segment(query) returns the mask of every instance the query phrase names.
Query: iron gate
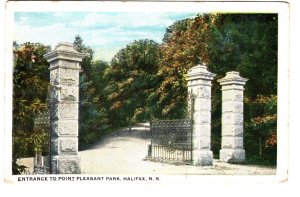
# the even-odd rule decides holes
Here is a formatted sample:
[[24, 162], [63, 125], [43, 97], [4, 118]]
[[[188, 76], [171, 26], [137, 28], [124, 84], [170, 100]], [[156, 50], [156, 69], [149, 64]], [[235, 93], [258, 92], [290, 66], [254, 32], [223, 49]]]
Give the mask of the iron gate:
[[192, 141], [192, 119], [181, 119], [179, 120], [157, 120], [151, 121], [150, 125], [151, 131], [151, 144], [149, 148], [148, 156], [150, 160], [164, 162], [182, 164], [190, 164], [192, 161], [192, 146], [193, 148]]
[[36, 152], [36, 154], [34, 160], [34, 165], [33, 174], [50, 174], [50, 131], [50, 115], [48, 110], [47, 110], [37, 115], [34, 120], [34, 130], [41, 133], [41, 132], [46, 134], [48, 138], [48, 141], [43, 144], [41, 148], [43, 150], [45, 151], [46, 156], [43, 156], [42, 153], [44, 151], [40, 152]]

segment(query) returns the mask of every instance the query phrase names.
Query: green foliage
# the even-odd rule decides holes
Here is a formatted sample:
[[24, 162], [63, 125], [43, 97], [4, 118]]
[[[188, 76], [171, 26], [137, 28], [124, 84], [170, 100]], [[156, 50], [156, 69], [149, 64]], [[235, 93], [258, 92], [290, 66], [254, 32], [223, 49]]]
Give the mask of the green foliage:
[[211, 45], [208, 45], [208, 55], [210, 58], [209, 66], [212, 71], [218, 74], [218, 77], [223, 77], [226, 72], [233, 70], [239, 71], [242, 76], [249, 79], [249, 83], [247, 83], [245, 94], [250, 99], [255, 99], [257, 94], [261, 94], [265, 95], [277, 93], [277, 60], [278, 20], [276, 14], [227, 14], [223, 15], [218, 15], [213, 30], [213, 37]]
[[49, 87], [49, 75], [48, 64], [43, 57], [44, 54], [50, 51], [50, 47], [37, 43], [26, 43], [19, 45], [15, 42], [14, 45], [14, 60], [13, 83], [13, 127], [12, 131], [13, 143], [13, 161], [14, 173], [20, 173], [24, 168], [14, 163], [17, 158], [34, 156], [35, 152], [48, 152], [47, 147], [41, 146], [48, 143], [48, 131], [40, 130], [41, 131], [34, 130], [34, 119], [36, 115], [48, 109], [48, 100], [47, 95]]
[[128, 45], [123, 49], [120, 50], [113, 58], [111, 62], [111, 67], [106, 72], [106, 77], [110, 79], [110, 80], [106, 89], [108, 93], [108, 100], [111, 104], [110, 111], [111, 116], [110, 119], [111, 124], [120, 126], [139, 121], [147, 121], [156, 109], [155, 103], [156, 99], [155, 91], [159, 83], [159, 79], [157, 75], [160, 55], [159, 45], [151, 40], [138, 40]]
[[277, 130], [276, 132], [277, 124], [277, 96], [273, 95], [266, 96], [258, 95], [256, 99], [252, 102], [245, 102], [245, 111], [252, 115], [251, 116], [250, 120], [246, 122], [245, 131], [245, 147], [248, 151], [250, 161], [255, 161], [257, 157], [261, 159], [257, 160], [269, 164], [276, 164], [277, 136]]
[[191, 19], [182, 19], [184, 20], [177, 21], [172, 24], [172, 25], [167, 28], [166, 29], [166, 33], [164, 35], [163, 42], [167, 43], [168, 42], [171, 40], [174, 34], [174, 33], [178, 32], [182, 32], [187, 30], [189, 23], [193, 20]]
[[80, 77], [80, 82], [79, 89], [80, 87], [79, 124], [79, 148], [82, 149], [93, 143], [102, 136], [103, 132], [103, 128], [108, 124], [108, 116], [107, 109], [108, 105], [104, 89], [107, 85], [107, 81], [104, 76], [105, 71], [108, 67], [108, 63], [101, 61], [93, 61], [93, 57], [94, 51], [89, 47], [84, 45], [81, 36], [76, 36], [73, 44], [75, 49], [79, 52], [86, 54], [81, 64], [82, 70]]
[[41, 136], [43, 136], [45, 132], [39, 133], [33, 130], [34, 122], [34, 117], [41, 112], [47, 110], [48, 104], [47, 95], [49, 87], [49, 75], [48, 64], [43, 57], [44, 54], [50, 51], [50, 47], [41, 44], [27, 43], [20, 45], [14, 42], [14, 60], [13, 83], [13, 138], [14, 142], [13, 153], [13, 157], [16, 158], [27, 156], [33, 156], [35, 151], [40, 149], [38, 146], [37, 141], [32, 139], [38, 139], [42, 141], [47, 140]]
[[215, 15], [200, 15], [193, 19], [178, 21], [168, 28], [164, 40], [165, 42], [161, 45], [162, 57], [160, 64], [158, 75], [163, 79], [157, 91], [158, 96], [159, 94], [159, 99], [158, 103], [161, 110], [160, 116], [164, 118], [181, 118], [186, 115], [187, 101], [187, 88], [186, 75], [189, 69], [201, 62], [208, 62], [207, 49], [206, 51], [207, 46], [210, 42], [212, 34], [211, 33], [215, 18]]

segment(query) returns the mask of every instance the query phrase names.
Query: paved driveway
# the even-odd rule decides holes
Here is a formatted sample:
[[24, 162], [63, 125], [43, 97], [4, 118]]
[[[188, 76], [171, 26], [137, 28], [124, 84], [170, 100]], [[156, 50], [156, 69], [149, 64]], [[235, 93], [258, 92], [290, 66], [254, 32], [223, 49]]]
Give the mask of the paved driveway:
[[131, 131], [127, 130], [116, 132], [108, 136], [104, 139], [90, 148], [79, 152], [81, 159], [82, 174], [105, 174], [133, 175], [137, 174], [170, 175], [275, 175], [277, 169], [273, 168], [245, 165], [236, 165], [224, 163], [214, 159], [214, 165], [211, 167], [207, 167], [184, 165], [175, 165], [153, 162], [144, 160], [147, 153], [147, 148], [150, 143], [150, 136], [149, 129], [142, 127], [134, 127]]

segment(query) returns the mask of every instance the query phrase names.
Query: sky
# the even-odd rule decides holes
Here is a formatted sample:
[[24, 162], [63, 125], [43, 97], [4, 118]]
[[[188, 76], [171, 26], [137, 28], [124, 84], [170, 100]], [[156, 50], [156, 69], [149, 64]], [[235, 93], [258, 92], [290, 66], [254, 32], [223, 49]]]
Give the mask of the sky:
[[53, 49], [58, 42], [73, 42], [76, 35], [80, 35], [85, 45], [89, 46], [95, 51], [95, 59], [98, 59], [109, 62], [114, 55], [128, 44], [135, 40], [144, 39], [151, 39], [161, 44], [166, 28], [174, 23], [175, 21], [187, 18], [195, 17], [198, 13], [186, 12], [103, 12], [15, 12], [14, 34], [12, 38], [20, 44], [26, 42], [43, 43], [41, 44], [50, 45]]

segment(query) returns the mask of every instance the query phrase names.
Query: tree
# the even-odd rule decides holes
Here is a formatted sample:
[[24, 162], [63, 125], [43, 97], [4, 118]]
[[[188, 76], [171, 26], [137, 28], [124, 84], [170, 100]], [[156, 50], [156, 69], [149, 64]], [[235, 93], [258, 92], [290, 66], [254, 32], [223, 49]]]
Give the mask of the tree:
[[[23, 157], [34, 156], [35, 152], [38, 151], [47, 152], [47, 147], [41, 146], [44, 144], [48, 144], [48, 131], [40, 130], [34, 130], [34, 118], [40, 113], [48, 110], [48, 101], [49, 79], [49, 72], [48, 68], [49, 66], [47, 62], [43, 57], [43, 55], [50, 51], [50, 47], [37, 43], [26, 43], [19, 45], [14, 41], [14, 49], [13, 51], [14, 55], [13, 88], [13, 128], [12, 132], [13, 138], [13, 160]], [[14, 169], [14, 173], [18, 173], [17, 169]], [[37, 151], [38, 147], [43, 148], [38, 150]], [[13, 166], [17, 166], [14, 163]]]
[[113, 58], [111, 62], [111, 67], [107, 70], [106, 75], [110, 80], [107, 87], [108, 99], [111, 104], [110, 110], [110, 114], [112, 114], [111, 121], [113, 125], [125, 125], [131, 122], [148, 120], [155, 109], [155, 92], [158, 82], [157, 72], [159, 63], [160, 54], [159, 45], [153, 41], [145, 39], [147, 40], [141, 40], [135, 41], [119, 51]]
[[108, 104], [106, 98], [106, 93], [104, 92], [107, 82], [104, 76], [105, 71], [109, 65], [107, 63], [99, 60], [97, 61], [93, 61], [93, 57], [94, 51], [89, 47], [84, 45], [81, 37], [76, 35], [74, 42], [74, 48], [79, 52], [87, 54], [83, 59], [81, 64], [82, 70], [80, 77], [80, 82], [79, 86], [80, 90], [79, 120], [79, 145], [80, 149], [87, 147], [90, 144], [94, 142], [102, 135], [103, 131], [103, 127], [108, 123], [108, 119], [107, 108]]
[[159, 103], [161, 110], [161, 116], [165, 118], [181, 118], [186, 114], [187, 88], [186, 75], [188, 70], [200, 63], [208, 63], [209, 61], [207, 47], [210, 44], [212, 35], [211, 31], [216, 17], [215, 15], [200, 15], [193, 19], [177, 21], [171, 27], [167, 29], [167, 34], [165, 35], [164, 42], [161, 47], [162, 57], [158, 74], [163, 79], [158, 89]]
[[264, 95], [257, 95], [257, 98], [252, 102], [246, 103], [248, 110], [252, 115], [249, 121], [246, 122], [245, 129], [245, 146], [250, 156], [249, 160], [257, 160], [265, 164], [275, 164], [277, 156], [276, 154], [277, 148], [277, 95], [262, 96]]
[[212, 71], [224, 76], [227, 71], [234, 70], [239, 71], [241, 75], [248, 78], [246, 96], [250, 99], [255, 99], [258, 94], [264, 95], [277, 94], [277, 57], [278, 23], [277, 14], [225, 14], [223, 15], [219, 15], [214, 30], [214, 39], [211, 45], [208, 46], [210, 61], [209, 65]]

